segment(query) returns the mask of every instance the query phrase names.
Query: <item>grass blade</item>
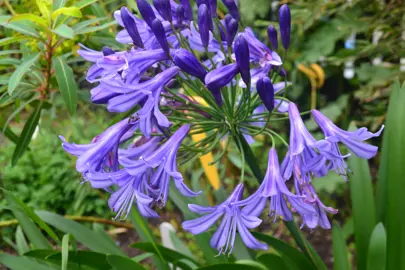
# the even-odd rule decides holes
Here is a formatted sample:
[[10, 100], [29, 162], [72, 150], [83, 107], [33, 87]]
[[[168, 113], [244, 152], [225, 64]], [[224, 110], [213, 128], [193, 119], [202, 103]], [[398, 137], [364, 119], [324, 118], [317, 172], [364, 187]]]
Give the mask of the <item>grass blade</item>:
[[333, 249], [334, 261], [334, 269], [337, 270], [348, 270], [350, 269], [348, 261], [348, 257], [345, 238], [342, 230], [338, 224], [334, 224], [332, 230]]

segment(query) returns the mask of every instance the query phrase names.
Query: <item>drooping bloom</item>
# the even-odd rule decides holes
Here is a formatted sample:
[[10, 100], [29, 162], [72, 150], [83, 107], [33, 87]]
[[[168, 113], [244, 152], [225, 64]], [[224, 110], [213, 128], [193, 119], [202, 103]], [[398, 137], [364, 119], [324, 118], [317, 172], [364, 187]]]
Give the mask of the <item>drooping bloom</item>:
[[270, 209], [269, 216], [274, 216], [274, 218], [281, 217], [285, 220], [292, 220], [293, 218], [291, 211], [287, 204], [288, 200], [295, 210], [302, 216], [313, 214], [315, 214], [315, 210], [303, 201], [303, 196], [295, 195], [288, 189], [281, 174], [277, 153], [274, 147], [270, 149], [268, 156], [268, 166], [263, 180], [257, 191], [246, 199], [235, 204], [240, 205], [249, 205], [253, 202], [254, 203], [258, 200], [266, 200], [270, 199]]
[[186, 221], [182, 223], [183, 228], [193, 234], [199, 234], [206, 231], [218, 221], [222, 216], [222, 220], [217, 230], [213, 235], [210, 241], [211, 246], [219, 251], [220, 254], [228, 252], [231, 253], [233, 248], [237, 231], [245, 245], [253, 249], [267, 249], [267, 245], [258, 241], [248, 230], [256, 227], [260, 225], [262, 220], [257, 217], [259, 216], [264, 207], [263, 201], [256, 201], [253, 205], [256, 207], [251, 207], [251, 206], [243, 208], [233, 205], [242, 199], [243, 191], [243, 185], [239, 184], [225, 201], [218, 205], [211, 207], [207, 207], [191, 204], [189, 204], [189, 209], [193, 212], [200, 214], [204, 216], [192, 220]]
[[346, 147], [350, 149], [353, 153], [362, 158], [369, 159], [375, 156], [379, 148], [362, 142], [373, 137], [379, 137], [384, 128], [383, 125], [378, 132], [374, 133], [370, 132], [364, 127], [352, 132], [347, 131], [343, 130], [338, 127], [318, 110], [312, 110], [312, 116], [319, 126], [324, 133], [327, 140], [335, 143], [339, 142], [343, 143]]
[[280, 7], [279, 12], [279, 19], [280, 29], [281, 41], [283, 46], [286, 50], [289, 48], [290, 42], [291, 22], [291, 15], [290, 10], [287, 4], [285, 4]]
[[179, 24], [179, 25], [183, 23], [185, 12], [184, 7], [182, 5], [178, 5], [175, 12], [176, 18], [176, 23]]
[[191, 5], [189, 0], [181, 0], [179, 1], [182, 6], [183, 6], [185, 13], [185, 18], [190, 21], [193, 21], [193, 14]]
[[170, 178], [172, 178], [177, 189], [185, 196], [197, 196], [201, 192], [195, 192], [190, 189], [184, 184], [182, 174], [178, 172], [176, 159], [178, 150], [182, 142], [190, 129], [190, 125], [184, 125], [178, 129], [166, 142], [153, 152], [144, 154], [137, 159], [134, 159], [129, 156], [120, 156], [120, 163], [130, 175], [137, 176], [146, 173], [151, 169], [153, 169], [153, 173], [150, 177], [150, 183], [149, 187], [150, 195], [154, 200], [158, 206], [162, 207], [166, 204], [168, 197]]
[[284, 178], [288, 180], [291, 176], [294, 164], [300, 164], [302, 173], [311, 173], [321, 177], [327, 174], [327, 168], [317, 165], [323, 165], [328, 160], [342, 159], [347, 157], [349, 155], [343, 156], [335, 152], [332, 146], [333, 146], [329, 141], [325, 140], [316, 141], [306, 128], [295, 104], [291, 102], [289, 104], [288, 110], [290, 121], [290, 143], [287, 157], [283, 163]]
[[62, 146], [67, 153], [78, 157], [76, 164], [76, 170], [81, 173], [103, 171], [107, 166], [109, 170], [116, 170], [119, 168], [118, 159], [118, 147], [125, 134], [131, 130], [136, 129], [139, 124], [128, 119], [124, 119], [110, 127], [94, 139], [92, 143], [81, 145], [68, 143], [61, 135], [60, 137], [63, 142]]
[[[384, 127], [383, 125], [377, 133], [372, 133], [367, 130], [367, 128], [361, 128], [354, 132], [345, 131], [333, 124], [333, 122], [317, 110], [313, 110], [312, 115], [319, 126], [324, 133], [326, 140], [330, 142], [332, 146], [332, 151], [337, 155], [341, 155], [338, 143], [339, 142], [343, 143], [348, 149], [356, 155], [362, 158], [369, 159], [376, 155], [378, 147], [362, 142], [373, 137], [379, 137]], [[313, 163], [317, 163], [318, 167], [322, 165], [326, 167], [330, 170], [334, 170], [346, 180], [347, 180], [347, 171], [350, 171], [347, 166], [343, 158], [334, 159], [328, 162], [325, 158], [318, 157]]]
[[239, 70], [238, 66], [236, 63], [232, 63], [218, 68], [213, 70], [206, 75], [205, 79], [205, 83], [206, 85], [209, 90], [214, 91], [223, 87], [230, 83], [233, 78], [238, 74]]

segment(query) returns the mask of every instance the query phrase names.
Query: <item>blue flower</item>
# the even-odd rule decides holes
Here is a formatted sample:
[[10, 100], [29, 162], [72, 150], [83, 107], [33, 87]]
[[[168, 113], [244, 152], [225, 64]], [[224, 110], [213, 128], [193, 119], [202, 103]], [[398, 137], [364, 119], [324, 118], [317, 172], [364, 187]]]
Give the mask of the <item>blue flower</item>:
[[61, 135], [60, 137], [63, 142], [62, 145], [65, 151], [73, 155], [78, 156], [76, 163], [76, 171], [84, 173], [89, 171], [91, 172], [104, 171], [106, 166], [113, 171], [119, 169], [118, 158], [118, 147], [125, 134], [132, 131], [138, 127], [138, 123], [130, 121], [130, 119], [124, 119], [110, 127], [97, 137], [89, 144], [80, 145], [76, 144], [69, 144]]
[[279, 17], [280, 31], [281, 39], [283, 47], [287, 50], [289, 48], [290, 42], [291, 22], [291, 15], [290, 10], [287, 4], [285, 4], [280, 7], [279, 12]]
[[197, 196], [201, 192], [195, 192], [191, 190], [184, 184], [182, 174], [178, 172], [176, 159], [178, 150], [183, 140], [186, 136], [190, 128], [188, 125], [183, 125], [162, 145], [159, 148], [152, 152], [147, 152], [136, 158], [130, 155], [120, 156], [120, 163], [130, 175], [137, 176], [146, 173], [151, 169], [153, 169], [153, 173], [150, 177], [149, 186], [149, 190], [153, 195], [153, 197], [157, 204], [161, 207], [165, 205], [168, 197], [170, 178], [172, 178], [177, 189], [185, 196]]
[[233, 248], [236, 235], [238, 231], [243, 243], [250, 248], [267, 250], [267, 245], [258, 241], [248, 230], [256, 227], [260, 225], [262, 220], [257, 217], [262, 212], [256, 210], [259, 209], [263, 210], [264, 206], [263, 201], [256, 201], [250, 205], [252, 206], [242, 208], [238, 206], [233, 205], [241, 200], [243, 192], [243, 185], [239, 184], [228, 198], [223, 202], [217, 206], [209, 207], [205, 207], [192, 204], [189, 204], [189, 209], [193, 212], [206, 215], [192, 220], [186, 221], [182, 223], [183, 228], [193, 234], [199, 234], [206, 231], [218, 221], [223, 216], [222, 220], [217, 230], [213, 235], [210, 241], [210, 245], [219, 251], [219, 254], [228, 252], [231, 253]]

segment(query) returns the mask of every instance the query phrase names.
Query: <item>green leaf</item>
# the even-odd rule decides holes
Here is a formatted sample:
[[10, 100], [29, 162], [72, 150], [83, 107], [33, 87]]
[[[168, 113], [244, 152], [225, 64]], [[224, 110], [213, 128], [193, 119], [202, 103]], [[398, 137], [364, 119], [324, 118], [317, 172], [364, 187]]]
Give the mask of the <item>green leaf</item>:
[[16, 232], [15, 236], [16, 240], [17, 251], [19, 255], [21, 255], [29, 251], [30, 249], [26, 240], [23, 232], [21, 226], [17, 226]]
[[0, 126], [0, 131], [3, 131], [3, 134], [11, 141], [16, 144], [17, 143], [19, 138], [18, 137], [9, 127], [7, 127], [4, 129], [3, 129], [4, 127], [2, 126]]
[[170, 237], [175, 248], [175, 250], [179, 251], [180, 253], [185, 255], [195, 260], [195, 258], [194, 256], [188, 248], [186, 244], [184, 244], [182, 240], [179, 238], [177, 236], [175, 231], [169, 231]]
[[25, 21], [27, 20], [40, 25], [44, 27], [46, 30], [48, 25], [46, 20], [45, 20], [39, 16], [30, 13], [26, 13], [24, 14], [19, 14], [12, 16], [9, 20], [9, 22]]
[[55, 30], [54, 28], [54, 33], [55, 33], [60, 36], [65, 38], [72, 39], [74, 38], [75, 34], [72, 28], [64, 24], [60, 24]]
[[6, 37], [1, 39], [0, 40], [0, 46], [4, 46], [15, 42], [19, 42], [27, 38], [25, 37]]
[[[36, 38], [36, 39], [40, 39], [41, 37], [37, 30], [35, 28], [35, 24], [32, 23], [28, 21], [24, 22], [8, 22], [11, 17], [12, 16], [7, 15], [5, 16], [0, 16], [0, 25], [6, 28], [8, 28], [28, 36]], [[20, 38], [21, 40], [21, 37], [17, 37]]]
[[229, 263], [223, 263], [221, 264], [216, 264], [197, 268], [197, 270], [258, 270], [258, 269], [262, 270], [261, 266], [260, 268], [256, 266], [243, 264]]
[[25, 204], [18, 198], [12, 193], [6, 190], [3, 190], [6, 195], [7, 193], [9, 202], [11, 202], [12, 205], [17, 206], [23, 210], [25, 214], [35, 222], [42, 229], [55, 241], [58, 243], [59, 242], [59, 238], [58, 237], [50, 227], [36, 215], [32, 209]]
[[8, 84], [8, 91], [9, 95], [11, 95], [18, 85], [25, 74], [29, 71], [31, 67], [38, 59], [40, 55], [39, 53], [36, 54], [31, 56], [26, 59], [25, 60], [14, 72], [10, 78], [10, 80]]
[[82, 29], [84, 29], [90, 25], [98, 23], [107, 19], [109, 18], [107, 17], [104, 17], [100, 18], [95, 18], [87, 20], [82, 21], [72, 26], [72, 29], [76, 32]]
[[73, 6], [78, 8], [81, 9], [98, 1], [96, 0], [83, 0], [76, 2]]
[[0, 253], [0, 260], [1, 264], [13, 270], [28, 270], [26, 269], [33, 270], [50, 270], [61, 269], [58, 267], [56, 267], [42, 263], [38, 262], [35, 260], [27, 257], [21, 256], [15, 256], [4, 253]]
[[131, 247], [143, 250], [144, 251], [156, 254], [157, 255], [162, 256], [165, 261], [172, 262], [172, 263], [176, 262], [178, 266], [182, 268], [183, 269], [190, 269], [189, 265], [185, 263], [181, 262], [181, 260], [187, 260], [195, 264], [195, 265], [199, 265], [199, 263], [194, 259], [183, 254], [168, 248], [162, 246], [157, 244], [153, 244], [148, 242], [142, 242], [140, 243], [135, 243], [130, 245]]
[[4, 193], [5, 198], [10, 206], [12, 212], [15, 217], [19, 222], [19, 224], [25, 233], [30, 242], [34, 245], [35, 248], [40, 249], [44, 249], [51, 248], [50, 244], [39, 229], [35, 224], [20, 207], [18, 202], [15, 200], [15, 196], [13, 196], [8, 191]]
[[46, 0], [36, 0], [36, 4], [41, 13], [43, 17], [47, 20], [51, 17], [50, 15], [51, 13], [52, 1]]
[[60, 91], [67, 107], [71, 115], [75, 114], [77, 103], [77, 86], [74, 78], [72, 69], [66, 64], [63, 57], [57, 57], [54, 61], [54, 66], [56, 78], [59, 86]]
[[157, 255], [153, 259], [154, 262], [158, 269], [162, 268], [163, 269], [169, 269], [168, 265], [166, 261], [160, 252], [159, 248], [157, 247], [156, 240], [151, 231], [149, 225], [143, 216], [141, 215], [136, 207], [132, 207], [131, 215], [130, 216], [132, 224], [133, 224], [136, 231], [139, 235], [140, 239], [145, 242], [149, 242], [154, 248], [154, 252], [151, 252]]
[[370, 240], [370, 244], [368, 249], [367, 264], [367, 270], [386, 270], [386, 251], [387, 253], [386, 247], [387, 241], [386, 243], [387, 238], [384, 226], [382, 223], [378, 223], [374, 229], [371, 236]]
[[[405, 258], [404, 254], [405, 246], [405, 217], [404, 213], [405, 205], [404, 187], [405, 163], [405, 127], [402, 122], [405, 118], [405, 90], [405, 83], [400, 88], [398, 83], [395, 83], [391, 94], [388, 108], [386, 124], [386, 129], [384, 133], [384, 147], [389, 149], [383, 151], [384, 155], [380, 158], [388, 159], [386, 163], [382, 162], [379, 183], [379, 191], [384, 192], [383, 190], [386, 189], [386, 193], [382, 196], [386, 201], [379, 200], [379, 203], [386, 203], [384, 208], [386, 212], [387, 250], [387, 269], [405, 269]], [[385, 188], [381, 189], [385, 184]]]
[[283, 259], [283, 258], [275, 254], [270, 254], [266, 253], [258, 257], [257, 260], [263, 264], [270, 270], [277, 270], [288, 269], [287, 265]]
[[67, 270], [67, 266], [69, 258], [69, 239], [70, 235], [69, 234], [65, 234], [62, 239], [62, 244], [61, 248], [62, 252], [61, 251], [62, 256], [62, 260], [61, 265], [62, 270]]
[[334, 224], [332, 230], [332, 237], [334, 264], [334, 269], [337, 270], [350, 270], [347, 254], [348, 256], [347, 251], [345, 238], [343, 234], [343, 232], [338, 224]]
[[66, 0], [54, 0], [53, 3], [53, 9], [54, 11], [59, 9], [65, 6], [66, 4]]
[[119, 255], [124, 253], [116, 245], [112, 245], [111, 242], [104, 240], [106, 239], [101, 238], [94, 232], [88, 228], [72, 220], [68, 220], [61, 216], [47, 211], [36, 211], [35, 213], [44, 221], [65, 233], [73, 235], [76, 240], [86, 246], [90, 249], [97, 252], [106, 253], [118, 254]]
[[307, 247], [311, 258], [313, 263], [314, 263], [318, 270], [328, 270], [327, 266], [325, 264], [319, 255], [316, 251], [310, 244], [307, 239], [306, 241], [305, 239], [306, 245]]
[[[109, 270], [111, 269], [110, 265], [107, 260], [107, 254], [90, 251], [85, 251], [81, 250], [79, 251], [69, 251], [68, 253], [69, 263], [73, 263], [78, 265], [87, 266], [99, 270]], [[63, 259], [63, 255], [61, 252], [57, 252], [46, 257], [47, 260], [53, 260], [51, 261], [62, 263]]]
[[34, 132], [38, 124], [40, 117], [43, 103], [38, 103], [34, 111], [30, 116], [25, 124], [17, 142], [16, 148], [14, 150], [12, 158], [12, 166], [14, 166], [23, 154], [27, 148]]
[[[373, 229], [376, 224], [375, 209], [373, 194], [372, 181], [368, 164], [368, 161], [359, 157], [353, 155], [348, 158], [349, 166], [353, 172], [349, 182], [350, 186], [350, 191], [352, 203], [353, 216], [354, 232], [356, 252], [357, 269], [366, 269], [367, 251], [369, 244], [369, 240]], [[352, 131], [356, 129], [352, 123], [348, 129]]]
[[121, 256], [117, 255], [109, 255], [108, 254], [107, 259], [109, 263], [113, 268], [115, 270], [125, 270], [129, 269], [138, 270], [145, 270], [147, 269], [140, 264], [126, 257]]
[[77, 18], [81, 18], [82, 16], [82, 14], [79, 8], [77, 7], [65, 7], [55, 10], [52, 14], [52, 19], [55, 20], [56, 20], [59, 15], [64, 15], [73, 17]]
[[85, 34], [95, 32], [102, 30], [103, 30], [110, 27], [111, 26], [116, 25], [117, 23], [116, 21], [113, 21], [106, 23], [102, 25], [90, 27], [82, 28], [76, 31], [75, 32], [76, 35], [83, 34]]
[[293, 262], [298, 268], [302, 269], [316, 269], [315, 267], [309, 259], [301, 252], [295, 248], [282, 241], [271, 236], [260, 233], [254, 232], [253, 235], [260, 240], [263, 241], [273, 248], [278, 252], [293, 261]]

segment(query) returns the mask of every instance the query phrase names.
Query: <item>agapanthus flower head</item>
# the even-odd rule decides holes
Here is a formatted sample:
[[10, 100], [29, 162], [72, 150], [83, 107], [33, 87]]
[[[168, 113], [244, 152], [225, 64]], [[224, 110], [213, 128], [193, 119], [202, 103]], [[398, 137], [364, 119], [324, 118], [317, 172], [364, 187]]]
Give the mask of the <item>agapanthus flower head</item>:
[[207, 72], [198, 59], [189, 51], [185, 49], [179, 49], [177, 50], [176, 50], [173, 56], [174, 63], [179, 67], [185, 72], [198, 78], [203, 82], [207, 73]]
[[234, 206], [234, 204], [242, 199], [243, 189], [243, 185], [239, 184], [225, 201], [218, 205], [211, 207], [207, 207], [191, 204], [189, 204], [189, 209], [193, 212], [200, 214], [204, 216], [191, 220], [183, 222], [182, 225], [185, 230], [195, 234], [199, 234], [206, 231], [218, 221], [222, 216], [222, 220], [217, 230], [213, 235], [210, 241], [211, 246], [219, 250], [219, 254], [228, 252], [231, 253], [233, 248], [237, 231], [245, 245], [253, 249], [267, 249], [267, 245], [258, 241], [248, 230], [256, 227], [260, 225], [262, 220], [258, 218], [257, 208], [247, 207]]
[[203, 4], [198, 7], [198, 24], [202, 45], [206, 48], [208, 47], [210, 31], [209, 26], [210, 25], [209, 20], [212, 20], [210, 16], [209, 17], [209, 12], [208, 7], [204, 4]]
[[281, 40], [282, 44], [285, 49], [288, 49], [290, 45], [290, 41], [291, 23], [291, 13], [289, 8], [287, 4], [285, 4], [280, 7], [279, 12], [279, 18], [280, 30]]
[[121, 11], [121, 18], [124, 25], [135, 46], [142, 48], [144, 47], [144, 45], [139, 33], [138, 30], [135, 19], [134, 19], [132, 14], [130, 13], [126, 7], [122, 7], [120, 11]]
[[239, 10], [236, 4], [235, 0], [222, 0], [224, 4], [228, 9], [229, 12], [234, 19], [238, 21], [240, 20], [240, 15]]
[[153, 0], [153, 2], [154, 6], [163, 19], [170, 22], [172, 21], [172, 17], [170, 0]]
[[247, 85], [250, 84], [250, 64], [249, 47], [245, 39], [243, 34], [239, 34], [235, 41], [234, 48], [235, 56], [238, 67], [239, 67], [239, 71], [243, 80]]
[[260, 98], [267, 109], [267, 110], [271, 112], [274, 108], [274, 89], [273, 85], [268, 77], [263, 77], [257, 81], [256, 88]]
[[276, 28], [272, 25], [269, 25], [267, 29], [267, 32], [271, 47], [273, 50], [277, 50], [278, 48], [278, 41], [277, 32]]

